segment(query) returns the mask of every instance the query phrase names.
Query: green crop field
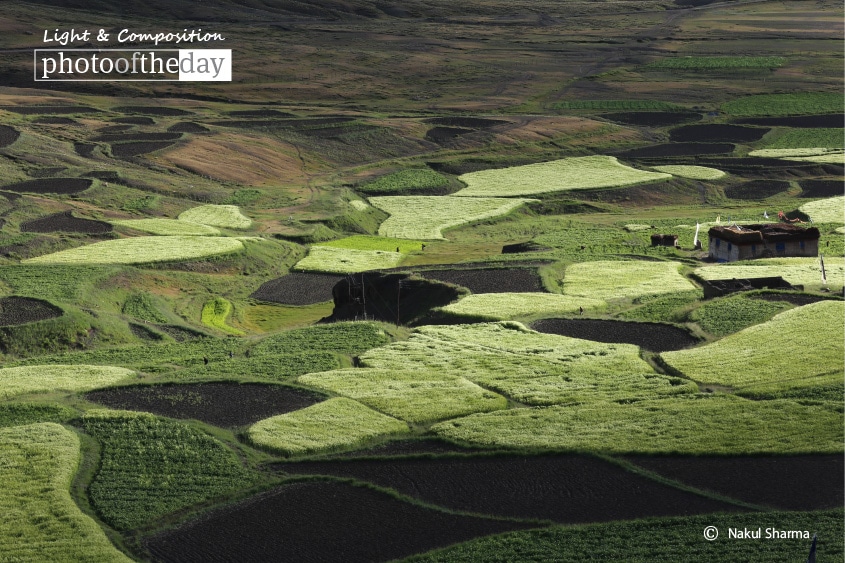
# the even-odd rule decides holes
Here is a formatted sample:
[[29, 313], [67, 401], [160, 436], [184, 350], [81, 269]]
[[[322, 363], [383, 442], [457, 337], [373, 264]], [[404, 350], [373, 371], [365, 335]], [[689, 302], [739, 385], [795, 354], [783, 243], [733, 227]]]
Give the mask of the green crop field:
[[378, 324], [369, 322], [348, 322], [314, 326], [307, 328], [297, 329], [270, 336], [262, 340], [253, 348], [253, 352], [260, 355], [275, 354], [294, 354], [301, 353], [305, 350], [312, 352], [330, 352], [353, 355], [358, 354], [370, 349], [390, 342], [391, 338]]
[[67, 301], [72, 301], [81, 297], [90, 289], [92, 285], [105, 278], [116, 270], [112, 266], [65, 265], [37, 266], [17, 265], [13, 267], [6, 267], [0, 268], [0, 280], [7, 284], [19, 295], [26, 295], [48, 300]]
[[80, 510], [71, 497], [69, 489], [79, 462], [80, 442], [77, 434], [59, 425], [50, 422], [0, 429], [0, 482], [4, 485], [0, 489], [0, 561], [80, 561], [127, 562], [131, 560], [115, 548], [95, 521]]
[[724, 177], [726, 173], [718, 169], [700, 166], [686, 165], [666, 165], [662, 166], [655, 166], [653, 169], [661, 172], [685, 178], [700, 180], [716, 180]]
[[292, 456], [350, 449], [391, 435], [407, 433], [409, 429], [404, 422], [377, 412], [358, 402], [345, 398], [333, 398], [323, 402], [291, 413], [280, 415], [263, 420], [251, 426], [247, 432], [247, 437], [254, 445], [288, 456]]
[[119, 367], [88, 365], [35, 365], [0, 369], [0, 398], [7, 399], [11, 397], [32, 393], [63, 392], [67, 393], [71, 392], [88, 390], [103, 386], [107, 386], [133, 377], [136, 373], [131, 370]]
[[204, 225], [233, 229], [248, 229], [252, 224], [252, 220], [242, 214], [238, 206], [234, 205], [204, 205], [186, 210], [179, 215], [178, 220], [187, 221]]
[[601, 310], [605, 306], [605, 302], [599, 299], [577, 296], [541, 293], [514, 292], [516, 293], [491, 293], [468, 295], [457, 302], [441, 308], [446, 313], [460, 317], [475, 318], [481, 318], [491, 320], [505, 320], [517, 318], [548, 317], [559, 315], [569, 315], [576, 312], [581, 308], [587, 311]]
[[813, 147], [811, 148], [772, 148], [755, 150], [750, 152], [748, 156], [779, 158], [794, 157], [821, 156], [831, 154], [841, 154], [842, 150], [838, 149], [819, 147]]
[[129, 296], [124, 303], [121, 312], [126, 315], [128, 315], [140, 320], [155, 323], [163, 323], [167, 322], [167, 318], [161, 313], [153, 299], [148, 293], [137, 293]]
[[294, 270], [344, 274], [361, 272], [369, 270], [392, 268], [398, 266], [404, 257], [402, 253], [380, 250], [360, 250], [349, 248], [338, 248], [330, 246], [312, 246], [307, 256], [294, 266]]
[[442, 231], [448, 228], [504, 215], [519, 207], [528, 200], [497, 198], [458, 198], [447, 196], [387, 196], [371, 198], [369, 203], [391, 215], [378, 229], [381, 236], [408, 239], [444, 239]]
[[361, 366], [391, 371], [456, 373], [473, 382], [527, 404], [544, 405], [610, 400], [631, 400], [695, 392], [697, 388], [688, 382], [658, 375], [639, 356], [637, 346], [622, 344], [608, 344], [534, 332], [515, 322], [419, 327], [407, 340], [371, 350], [361, 356]]
[[77, 417], [78, 413], [75, 409], [70, 408], [57, 403], [6, 403], [0, 405], [0, 427], [17, 426], [21, 426], [34, 423], [45, 422], [52, 422], [63, 423]]
[[553, 192], [595, 188], [618, 187], [670, 179], [670, 174], [638, 170], [619, 163], [615, 157], [605, 156], [589, 156], [569, 158], [529, 165], [500, 169], [486, 170], [462, 175], [458, 178], [468, 186], [458, 192], [454, 196], [483, 197], [502, 197], [539, 194]]
[[845, 355], [842, 344], [845, 340], [845, 305], [841, 302], [824, 301], [782, 312], [767, 322], [750, 327], [710, 344], [691, 349], [664, 353], [661, 358], [671, 367], [698, 382], [718, 384], [744, 389], [760, 384], [766, 385], [776, 383], [782, 388], [804, 387], [841, 381]]
[[765, 321], [788, 308], [789, 304], [785, 302], [770, 301], [748, 298], [744, 296], [733, 296], [707, 302], [692, 312], [689, 318], [693, 321], [697, 322], [702, 329], [716, 336], [722, 336], [736, 332], [742, 329]]
[[789, 129], [779, 136], [772, 142], [767, 144], [765, 148], [774, 149], [803, 148], [817, 148], [842, 149], [845, 142], [842, 128], [812, 128], [810, 129]]
[[780, 67], [786, 63], [786, 59], [782, 57], [724, 56], [720, 57], [689, 56], [677, 57], [664, 58], [647, 65], [648, 69], [671, 70], [688, 70], [692, 71], [736, 69], [771, 69]]
[[437, 424], [432, 429], [440, 436], [478, 446], [601, 452], [617, 454], [657, 454], [724, 455], [777, 453], [842, 453], [843, 447], [841, 412], [818, 406], [806, 406], [787, 400], [755, 401], [719, 394], [710, 398], [643, 401], [627, 404], [597, 402], [583, 405], [511, 410], [474, 415]]
[[593, 261], [573, 264], [566, 268], [563, 283], [563, 291], [565, 295], [605, 300], [618, 299], [631, 299], [644, 296], [692, 290], [696, 289], [695, 285], [681, 275], [679, 271], [681, 264], [674, 262], [618, 261]]
[[618, 316], [625, 319], [658, 322], [676, 322], [682, 320], [686, 315], [685, 310], [702, 297], [702, 293], [698, 291], [684, 291], [676, 293], [662, 294], [646, 296], [634, 300], [634, 307], [623, 312]]
[[343, 249], [347, 249], [369, 251], [377, 251], [407, 253], [416, 251], [420, 251], [424, 242], [404, 239], [364, 235], [356, 235], [339, 239], [315, 244], [316, 247], [329, 247]]
[[392, 173], [362, 185], [357, 188], [361, 193], [377, 195], [394, 195], [411, 193], [415, 191], [431, 189], [448, 185], [449, 179], [430, 169], [410, 169]]
[[358, 401], [378, 411], [408, 422], [417, 424], [452, 418], [478, 412], [485, 412], [506, 408], [507, 402], [505, 398], [485, 390], [462, 377], [431, 371], [402, 371], [390, 369], [364, 368], [307, 374], [297, 379], [299, 383], [335, 393]]
[[89, 488], [92, 504], [105, 521], [115, 528], [123, 530], [140, 526], [175, 510], [254, 484], [257, 476], [244, 468], [236, 455], [215, 438], [177, 422], [158, 418], [150, 414], [116, 411], [97, 410], [88, 412], [83, 419], [85, 430], [99, 441], [102, 447], [100, 466]]
[[829, 153], [819, 155], [796, 157], [787, 157], [783, 160], [801, 161], [804, 162], [812, 162], [826, 164], [836, 164], [845, 165], [845, 153], [839, 152]]
[[[724, 280], [779, 276], [794, 285], [804, 285], [806, 290], [811, 287], [818, 288], [822, 286], [820, 262], [818, 258], [770, 258], [700, 267], [695, 270], [696, 274], [707, 280]], [[829, 256], [824, 259], [827, 282], [830, 287], [843, 287], [845, 283], [845, 258]]]
[[226, 320], [232, 311], [232, 303], [222, 297], [217, 297], [203, 305], [201, 316], [202, 323], [207, 326], [214, 328], [235, 336], [241, 336], [245, 334], [244, 332], [226, 324]]
[[156, 235], [199, 236], [210, 236], [219, 235], [220, 231], [216, 228], [209, 226], [184, 220], [162, 219], [135, 219], [131, 220], [114, 220], [110, 221], [113, 225], [122, 226], [131, 229], [145, 232]]
[[722, 104], [721, 109], [727, 114], [737, 116], [772, 116], [835, 113], [842, 112], [843, 106], [841, 92], [801, 92], [790, 94], [765, 94], [743, 97]]
[[298, 376], [308, 373], [332, 370], [340, 367], [339, 356], [330, 352], [301, 351], [300, 353], [280, 354], [261, 354], [251, 353], [249, 358], [226, 358], [219, 361], [212, 361], [207, 365], [202, 365], [165, 372], [167, 379], [182, 383], [195, 381], [222, 380], [235, 380], [242, 378], [271, 381], [290, 380]]
[[553, 109], [566, 110], [581, 110], [636, 111], [638, 110], [669, 111], [680, 109], [680, 107], [674, 104], [655, 100], [633, 100], [577, 100], [557, 102], [551, 105]]
[[24, 260], [24, 264], [136, 264], [197, 259], [215, 255], [233, 253], [244, 249], [243, 243], [235, 238], [202, 236], [158, 236], [156, 237], [137, 237], [104, 241]]

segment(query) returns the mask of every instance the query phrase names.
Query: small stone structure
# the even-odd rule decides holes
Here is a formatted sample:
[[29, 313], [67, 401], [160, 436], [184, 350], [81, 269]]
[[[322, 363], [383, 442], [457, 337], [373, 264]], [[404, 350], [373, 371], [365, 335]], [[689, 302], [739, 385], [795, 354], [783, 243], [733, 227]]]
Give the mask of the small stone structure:
[[670, 234], [652, 234], [651, 237], [651, 246], [658, 246], [675, 247], [679, 246], [678, 241], [678, 236]]
[[709, 257], [720, 262], [727, 262], [757, 258], [780, 257], [814, 257], [818, 255], [819, 230], [815, 227], [807, 228], [792, 224], [778, 223], [764, 224], [720, 226], [713, 227], [708, 231], [709, 241]]

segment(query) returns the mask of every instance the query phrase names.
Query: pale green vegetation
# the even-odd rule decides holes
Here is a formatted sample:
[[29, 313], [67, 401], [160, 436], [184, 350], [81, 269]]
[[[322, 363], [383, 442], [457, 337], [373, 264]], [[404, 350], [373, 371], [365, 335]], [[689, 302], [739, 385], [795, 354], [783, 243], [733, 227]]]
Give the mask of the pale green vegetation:
[[777, 158], [788, 157], [796, 157], [817, 156], [831, 154], [841, 154], [842, 150], [819, 147], [805, 147], [803, 148], [769, 148], [756, 150], [749, 152], [749, 156]]
[[103, 386], [107, 386], [130, 378], [136, 375], [134, 371], [120, 367], [89, 365], [35, 365], [0, 369], [0, 398], [7, 399], [11, 397], [32, 393], [63, 392], [67, 393], [88, 390]]
[[440, 187], [448, 185], [449, 180], [433, 170], [427, 169], [410, 169], [396, 172], [382, 177], [358, 187], [359, 191], [368, 194], [397, 194]]
[[217, 297], [204, 304], [201, 314], [201, 320], [204, 325], [214, 328], [235, 336], [241, 336], [245, 334], [244, 332], [226, 324], [226, 319], [232, 311], [232, 303], [221, 297]]
[[425, 423], [475, 413], [507, 408], [507, 400], [499, 395], [485, 390], [462, 377], [441, 372], [413, 370], [405, 371], [390, 369], [365, 368], [339, 370], [300, 376], [299, 383], [335, 393], [358, 401], [376, 410], [411, 423]]
[[423, 241], [419, 241], [395, 238], [390, 238], [378, 236], [362, 235], [354, 235], [344, 238], [315, 244], [314, 246], [323, 246], [337, 248], [372, 251], [376, 250], [390, 252], [395, 252], [398, 247], [400, 253], [408, 253], [421, 250]]
[[131, 316], [144, 321], [155, 323], [164, 323], [168, 322], [167, 317], [162, 314], [150, 294], [146, 293], [136, 293], [129, 296], [124, 303], [122, 307], [121, 312], [125, 315]]
[[109, 222], [115, 225], [145, 232], [156, 235], [171, 235], [194, 236], [219, 235], [220, 231], [213, 227], [188, 221], [168, 219], [152, 218], [147, 219], [121, 220], [113, 220]]
[[626, 231], [632, 232], [636, 232], [648, 230], [652, 229], [651, 225], [631, 223], [632, 224], [625, 224], [624, 227]]
[[569, 101], [556, 102], [551, 106], [555, 109], [586, 110], [657, 110], [670, 111], [679, 109], [679, 106], [666, 102], [654, 100], [575, 100]]
[[792, 157], [784, 158], [784, 160], [801, 161], [835, 164], [845, 164], [845, 153], [839, 152], [812, 156], [798, 157]]
[[243, 243], [236, 239], [225, 237], [191, 236], [161, 236], [159, 237], [138, 237], [109, 240], [24, 260], [23, 263], [34, 264], [136, 264], [197, 259], [215, 255], [231, 253], [243, 250]]
[[0, 482], [4, 483], [0, 491], [0, 561], [38, 561], [63, 562], [78, 561], [127, 562], [132, 561], [114, 547], [94, 520], [83, 514], [71, 498], [69, 490], [80, 458], [80, 441], [76, 434], [55, 423], [42, 423], [0, 429]]
[[640, 357], [636, 346], [624, 344], [609, 344], [539, 333], [513, 322], [465, 325], [427, 326], [416, 329], [407, 340], [371, 350], [360, 357], [362, 367], [393, 371], [458, 374], [473, 382], [528, 404], [546, 405], [611, 400], [632, 400], [695, 392], [698, 388], [689, 382], [656, 374]]
[[685, 56], [683, 57], [668, 57], [646, 65], [650, 69], [673, 70], [691, 70], [695, 71], [708, 70], [741, 69], [770, 69], [779, 67], [786, 63], [786, 59], [782, 57], [748, 56]]
[[[742, 279], [748, 278], [780, 276], [791, 284], [816, 287], [822, 286], [820, 262], [818, 258], [796, 258], [780, 258], [760, 259], [743, 262], [729, 263], [703, 267], [696, 269], [695, 273], [704, 279], [709, 280]], [[825, 269], [828, 285], [842, 287], [845, 283], [845, 258], [832, 257], [825, 257]]]
[[288, 331], [267, 337], [259, 342], [253, 349], [253, 353], [262, 355], [279, 354], [299, 354], [304, 351], [313, 352], [330, 352], [353, 355], [361, 353], [374, 347], [388, 343], [391, 339], [378, 324], [370, 322], [343, 322], [315, 326]]
[[843, 146], [843, 130], [840, 128], [790, 128], [776, 138], [771, 142], [766, 145], [768, 149], [805, 148], [822, 147], [842, 150]]
[[241, 213], [239, 207], [235, 205], [204, 205], [189, 209], [181, 213], [178, 217], [179, 220], [192, 222], [210, 226], [234, 229], [248, 229], [252, 224], [252, 220]]
[[348, 248], [338, 248], [326, 246], [312, 246], [307, 256], [296, 264], [293, 269], [299, 271], [310, 271], [346, 274], [378, 269], [390, 268], [398, 266], [403, 257], [402, 253], [378, 250], [359, 250]]
[[769, 94], [749, 96], [726, 102], [721, 107], [722, 111], [731, 115], [740, 116], [771, 116], [834, 113], [841, 113], [843, 105], [841, 92], [804, 92], [791, 94]]
[[667, 400], [652, 400], [623, 404], [612, 402], [599, 402], [581, 405], [511, 410], [478, 414], [437, 424], [432, 429], [441, 437], [480, 446], [603, 452], [617, 454], [665, 454], [714, 455], [812, 453], [841, 453], [843, 448], [842, 413], [821, 406], [806, 406], [788, 400], [753, 401], [729, 395], [718, 396]]
[[464, 174], [458, 178], [468, 185], [454, 196], [488, 196], [497, 197], [526, 195], [582, 189], [624, 186], [667, 179], [671, 178], [671, 174], [642, 171], [621, 164], [614, 156], [588, 156], [568, 158], [547, 162], [507, 168], [486, 170]]
[[85, 430], [99, 441], [102, 447], [98, 471], [87, 491], [93, 506], [106, 522], [120, 530], [138, 527], [170, 512], [255, 484], [256, 475], [244, 467], [238, 457], [218, 440], [205, 433], [175, 421], [162, 419], [147, 413], [103, 410], [96, 410], [87, 412], [83, 419]]
[[451, 227], [504, 215], [517, 208], [529, 200], [501, 198], [458, 198], [447, 196], [391, 196], [370, 198], [370, 204], [390, 214], [389, 218], [382, 223], [378, 232], [381, 236], [408, 239], [444, 239], [442, 231]]
[[545, 317], [570, 314], [579, 311], [579, 307], [589, 310], [598, 310], [604, 308], [605, 302], [599, 299], [575, 296], [534, 292], [515, 292], [513, 293], [490, 293], [469, 295], [456, 302], [439, 309], [445, 312], [454, 315], [472, 318], [482, 318], [492, 320], [507, 320], [516, 318]]
[[680, 274], [681, 263], [674, 262], [626, 261], [593, 261], [573, 264], [566, 268], [563, 283], [563, 294], [572, 296], [606, 300], [623, 298], [631, 299], [649, 295], [695, 290], [696, 286]]
[[347, 398], [337, 397], [300, 410], [262, 420], [250, 427], [247, 432], [248, 439], [257, 446], [285, 455], [298, 455], [319, 453], [349, 449], [362, 446], [371, 441], [394, 434], [401, 434], [409, 431], [407, 424], [399, 420], [377, 412], [362, 404]]
[[843, 346], [845, 339], [845, 303], [838, 301], [823, 301], [780, 313], [767, 322], [750, 327], [710, 344], [691, 349], [664, 353], [662, 357], [667, 364], [695, 381], [725, 385], [741, 389], [749, 389], [758, 383], [769, 387], [775, 383], [781, 388], [803, 387], [827, 384], [842, 380], [845, 357]]
[[353, 200], [349, 202], [351, 207], [358, 211], [366, 211], [369, 207], [369, 206], [366, 202], [359, 200]]
[[724, 171], [708, 167], [689, 165], [666, 165], [662, 166], [656, 166], [652, 168], [658, 171], [685, 178], [700, 180], [714, 180], [722, 178], [727, 174]]

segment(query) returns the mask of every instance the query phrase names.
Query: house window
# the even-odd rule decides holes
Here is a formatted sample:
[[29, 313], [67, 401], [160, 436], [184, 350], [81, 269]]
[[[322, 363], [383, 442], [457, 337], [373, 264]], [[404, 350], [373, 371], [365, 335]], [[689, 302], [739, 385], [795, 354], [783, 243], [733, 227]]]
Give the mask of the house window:
[[718, 249], [720, 246], [720, 241], [721, 243], [720, 239], [716, 239], [715, 244], [715, 245]]
[[776, 243], [775, 247], [776, 251], [777, 252], [781, 253], [785, 252], [785, 243]]
[[804, 250], [805, 248], [805, 243], [804, 241], [800, 241], [799, 245], [801, 250]]
[[732, 245], [729, 241], [727, 249], [729, 252], [732, 250]]
[[751, 247], [751, 251], [752, 255], [756, 255], [756, 245], [752, 244]]

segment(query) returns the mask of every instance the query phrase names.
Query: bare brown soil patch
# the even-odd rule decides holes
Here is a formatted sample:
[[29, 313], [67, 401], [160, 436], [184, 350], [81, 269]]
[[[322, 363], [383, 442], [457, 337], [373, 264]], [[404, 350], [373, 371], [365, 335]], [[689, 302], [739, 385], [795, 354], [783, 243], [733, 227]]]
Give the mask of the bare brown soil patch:
[[708, 124], [704, 125], [692, 125], [675, 128], [670, 133], [670, 139], [674, 142], [723, 142], [740, 143], [760, 140], [771, 129], [756, 127], [745, 127], [737, 125], [719, 124]]
[[74, 145], [74, 149], [77, 154], [83, 157], [90, 158], [93, 154], [94, 149], [96, 148], [96, 144], [89, 143], [76, 142]]
[[175, 142], [161, 141], [142, 141], [140, 142], [132, 142], [118, 143], [111, 145], [111, 151], [114, 157], [123, 158], [135, 156], [152, 152], [172, 146]]
[[6, 106], [0, 107], [0, 110], [3, 110], [25, 115], [32, 115], [45, 114], [49, 115], [62, 114], [97, 113], [102, 111], [94, 108], [83, 106], [34, 106]]
[[508, 269], [454, 269], [419, 271], [419, 275], [425, 278], [450, 283], [468, 288], [473, 294], [511, 292], [545, 292], [536, 270], [524, 268], [512, 268]]
[[65, 211], [22, 223], [19, 228], [23, 232], [39, 232], [43, 233], [54, 232], [73, 232], [89, 234], [101, 234], [113, 231], [112, 224], [106, 222], [73, 217], [71, 211]]
[[63, 311], [59, 308], [45, 301], [27, 297], [10, 296], [11, 297], [0, 298], [0, 326], [4, 326], [17, 325], [59, 317], [63, 315]]
[[135, 125], [154, 125], [155, 121], [149, 117], [123, 117], [119, 118], [116, 118], [111, 121], [118, 123], [128, 124]]
[[725, 457], [682, 456], [662, 457], [629, 456], [626, 460], [668, 478], [702, 489], [711, 491], [747, 502], [788, 510], [816, 510], [841, 507], [845, 493], [843, 486], [843, 457], [839, 455], [802, 455], [796, 456]]
[[171, 132], [184, 133], [202, 133], [209, 132], [209, 129], [203, 126], [196, 123], [190, 122], [180, 122], [169, 127], [167, 131]]
[[390, 561], [481, 536], [537, 526], [449, 514], [398, 500], [385, 493], [348, 484], [331, 482], [305, 482], [282, 486], [239, 503], [210, 513], [179, 528], [148, 538], [144, 543], [154, 561], [169, 562], [208, 561], [260, 561], [313, 562], [342, 561], [346, 563]]
[[191, 115], [192, 112], [177, 108], [158, 106], [121, 106], [113, 108], [114, 111], [129, 113], [135, 113], [158, 116], [178, 116]]
[[282, 277], [266, 282], [250, 295], [251, 298], [275, 303], [304, 306], [333, 300], [332, 289], [344, 276], [294, 272]]
[[33, 123], [37, 124], [54, 125], [81, 125], [79, 122], [71, 118], [63, 117], [39, 117], [35, 119], [34, 118]]
[[700, 341], [683, 329], [666, 324], [633, 322], [597, 319], [544, 319], [531, 324], [531, 328], [540, 332], [608, 343], [624, 343], [633, 344], [654, 352], [662, 352], [682, 349], [696, 344]]
[[21, 182], [1, 187], [2, 189], [21, 193], [40, 193], [72, 194], [81, 192], [91, 187], [93, 181], [85, 178], [46, 178]]
[[0, 125], [0, 148], [6, 147], [10, 145], [16, 141], [19, 137], [20, 133], [12, 127], [3, 125]]
[[821, 198], [839, 196], [845, 194], [845, 182], [841, 179], [809, 179], [798, 182], [802, 189], [802, 197]]
[[309, 391], [281, 385], [221, 382], [194, 384], [175, 384], [117, 387], [98, 390], [86, 394], [85, 399], [112, 408], [147, 412], [178, 419], [195, 419], [222, 427], [235, 427], [247, 425], [269, 417], [305, 408], [324, 400], [325, 396]]
[[749, 200], [764, 199], [782, 192], [788, 190], [790, 186], [789, 182], [781, 180], [753, 180], [741, 184], [725, 188], [725, 194], [728, 198]]

